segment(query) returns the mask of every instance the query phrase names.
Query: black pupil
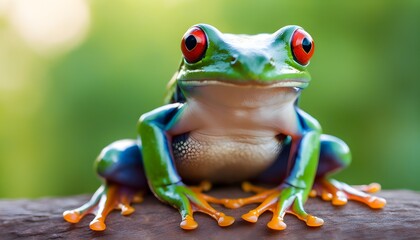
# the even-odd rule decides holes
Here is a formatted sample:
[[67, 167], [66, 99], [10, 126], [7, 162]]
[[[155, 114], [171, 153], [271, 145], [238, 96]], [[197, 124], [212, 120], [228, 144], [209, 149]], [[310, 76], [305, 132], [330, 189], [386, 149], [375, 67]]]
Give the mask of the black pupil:
[[191, 35], [187, 37], [185, 41], [186, 48], [190, 51], [195, 48], [196, 44], [197, 46], [197, 41], [195, 37], [196, 36]]
[[308, 53], [310, 52], [312, 45], [310, 41], [306, 38], [304, 38], [302, 42], [302, 46], [305, 52]]

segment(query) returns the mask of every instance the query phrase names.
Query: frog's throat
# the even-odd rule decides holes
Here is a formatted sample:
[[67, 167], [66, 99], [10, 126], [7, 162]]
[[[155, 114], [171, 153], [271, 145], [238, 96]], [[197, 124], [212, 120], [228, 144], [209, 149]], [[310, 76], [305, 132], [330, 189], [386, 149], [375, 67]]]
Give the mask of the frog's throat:
[[237, 80], [239, 81], [231, 80], [207, 79], [202, 79], [198, 80], [182, 80], [178, 81], [183, 85], [193, 87], [197, 86], [214, 85], [237, 86], [241, 87], [258, 88], [287, 88], [289, 87], [294, 88], [298, 88], [302, 89], [307, 87], [309, 85], [309, 81], [302, 79], [287, 79], [276, 81], [267, 82], [255, 81], [251, 81]]

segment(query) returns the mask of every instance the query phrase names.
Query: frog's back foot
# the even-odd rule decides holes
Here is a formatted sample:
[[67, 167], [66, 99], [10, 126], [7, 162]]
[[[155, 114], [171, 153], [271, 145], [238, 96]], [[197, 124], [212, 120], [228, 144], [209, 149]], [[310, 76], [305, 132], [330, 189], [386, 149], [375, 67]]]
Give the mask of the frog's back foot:
[[82, 218], [88, 214], [94, 214], [95, 218], [90, 222], [90, 229], [97, 231], [102, 231], [106, 229], [105, 221], [109, 213], [115, 209], [119, 209], [122, 215], [130, 215], [135, 209], [130, 204], [140, 201], [145, 190], [147, 190], [147, 184], [143, 168], [141, 148], [135, 140], [119, 140], [109, 145], [102, 150], [95, 163], [95, 167], [98, 174], [105, 179], [105, 183], [99, 188], [89, 201], [80, 207], [63, 212], [63, 216], [65, 220], [71, 223], [78, 223]]
[[68, 210], [63, 213], [63, 218], [68, 222], [73, 223], [77, 223], [88, 214], [92, 214], [96, 216], [89, 224], [90, 228], [95, 231], [102, 231], [106, 229], [105, 221], [109, 213], [114, 210], [121, 210], [121, 215], [125, 216], [129, 215], [136, 210], [130, 204], [141, 202], [144, 192], [139, 192], [135, 189], [113, 183], [108, 183], [99, 187], [99, 188], [88, 202], [81, 206], [72, 210]]
[[141, 151], [141, 147], [136, 140], [128, 139], [124, 139], [113, 142], [102, 150], [95, 162], [95, 168], [98, 174], [108, 182], [120, 184], [120, 185], [130, 187], [137, 189], [142, 189], [147, 188], [147, 183], [144, 172], [142, 156]]

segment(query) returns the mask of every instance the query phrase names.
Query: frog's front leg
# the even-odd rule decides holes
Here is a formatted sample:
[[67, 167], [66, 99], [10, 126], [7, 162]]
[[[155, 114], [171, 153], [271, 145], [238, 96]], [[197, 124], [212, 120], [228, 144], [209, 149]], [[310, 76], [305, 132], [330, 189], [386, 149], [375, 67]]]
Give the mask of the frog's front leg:
[[261, 203], [258, 207], [250, 211], [242, 216], [243, 219], [250, 222], [256, 222], [261, 214], [267, 211], [273, 212], [273, 216], [271, 220], [267, 225], [270, 229], [277, 230], [282, 230], [287, 227], [283, 220], [286, 213], [293, 214], [303, 221], [309, 226], [321, 226], [325, 222], [320, 218], [316, 217], [307, 213], [304, 208], [304, 204], [307, 199], [315, 177], [319, 158], [321, 129], [317, 121], [303, 112], [296, 115], [300, 131], [300, 135], [292, 136], [289, 151], [281, 154], [290, 156], [285, 160], [294, 164], [290, 171], [286, 169], [281, 169], [281, 171], [286, 172], [286, 177], [282, 179], [282, 172], [277, 173], [279, 180], [283, 180], [281, 184], [272, 189], [265, 189], [253, 187], [248, 187], [251, 185], [243, 185], [249, 190], [257, 192], [257, 194], [247, 198], [232, 200], [225, 199], [220, 201], [227, 207], [235, 208], [252, 203]]
[[141, 151], [141, 146], [134, 140], [119, 140], [104, 148], [98, 157], [95, 163], [95, 168], [98, 174], [104, 178], [104, 182], [95, 193], [92, 197], [89, 202], [78, 208], [66, 211], [63, 214], [64, 219], [71, 223], [78, 223], [82, 218], [88, 214], [94, 214], [95, 218], [90, 222], [90, 229], [97, 231], [102, 231], [106, 229], [105, 221], [107, 216], [112, 210], [117, 209], [121, 210], [121, 215], [128, 215], [135, 211], [131, 204], [133, 202], [141, 202], [144, 191], [147, 191], [147, 183], [144, 174]]
[[335, 137], [327, 135], [321, 135], [321, 147], [320, 160], [314, 185], [310, 195], [312, 197], [319, 196], [324, 200], [331, 201], [333, 205], [345, 205], [350, 200], [359, 201], [374, 209], [383, 208], [386, 204], [386, 200], [369, 194], [380, 190], [381, 186], [376, 183], [360, 186], [351, 186], [345, 183], [329, 178], [330, 175], [348, 166], [351, 161], [351, 155], [349, 149], [345, 143], [339, 139]]
[[234, 218], [216, 210], [210, 206], [208, 202], [217, 202], [217, 200], [202, 193], [200, 189], [187, 186], [183, 183], [175, 168], [171, 145], [172, 137], [178, 134], [182, 134], [192, 130], [194, 123], [193, 117], [189, 116], [188, 105], [186, 104], [174, 103], [157, 109], [142, 116], [139, 123], [139, 130], [143, 146], [143, 154], [145, 170], [149, 185], [154, 194], [162, 201], [169, 204], [178, 209], [181, 215], [182, 219], [180, 227], [187, 230], [195, 229], [198, 225], [193, 218], [193, 214], [198, 211], [207, 214], [212, 217], [218, 222], [219, 226], [228, 226], [234, 223]]

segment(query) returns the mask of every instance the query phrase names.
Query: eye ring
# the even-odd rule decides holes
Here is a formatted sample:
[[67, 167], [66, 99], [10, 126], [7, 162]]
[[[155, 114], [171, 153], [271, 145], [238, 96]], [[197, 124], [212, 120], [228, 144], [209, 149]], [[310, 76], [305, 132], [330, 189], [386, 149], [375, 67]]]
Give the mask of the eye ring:
[[309, 62], [313, 54], [315, 49], [315, 45], [313, 40], [311, 36], [305, 31], [302, 29], [298, 29], [294, 31], [294, 32], [291, 39], [291, 48], [293, 57], [295, 61], [301, 65], [306, 66]]
[[207, 37], [204, 31], [200, 28], [196, 26], [195, 26], [191, 28], [190, 28], [184, 35], [181, 42], [181, 50], [185, 59], [188, 63], [195, 63], [201, 60], [204, 56], [207, 49]]

